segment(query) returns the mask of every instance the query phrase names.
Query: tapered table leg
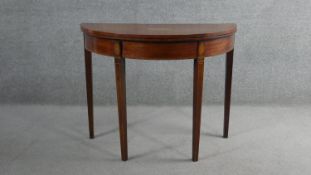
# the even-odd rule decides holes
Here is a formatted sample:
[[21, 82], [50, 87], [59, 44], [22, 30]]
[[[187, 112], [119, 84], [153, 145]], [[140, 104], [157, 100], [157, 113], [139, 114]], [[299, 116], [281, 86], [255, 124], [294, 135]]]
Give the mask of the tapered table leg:
[[228, 138], [229, 124], [230, 109], [231, 97], [231, 93], [232, 75], [233, 59], [234, 49], [226, 54], [226, 70], [225, 87], [225, 97], [224, 102], [225, 100], [224, 109], [224, 121], [223, 136], [224, 138]]
[[200, 134], [201, 116], [202, 96], [203, 85], [204, 69], [204, 57], [199, 57], [194, 60], [194, 73], [193, 92], [193, 134], [192, 153], [192, 158], [193, 162], [198, 161], [199, 148]]
[[91, 139], [94, 138], [94, 127], [93, 110], [93, 90], [92, 73], [92, 53], [85, 49], [84, 51], [85, 57], [86, 81], [87, 98], [88, 112], [88, 116], [89, 132], [89, 136]]
[[115, 74], [116, 78], [117, 98], [118, 105], [119, 123], [120, 140], [121, 150], [121, 157], [124, 162], [128, 159], [127, 142], [127, 120], [126, 101], [126, 89], [125, 70], [125, 59], [120, 57], [119, 58], [115, 58]]

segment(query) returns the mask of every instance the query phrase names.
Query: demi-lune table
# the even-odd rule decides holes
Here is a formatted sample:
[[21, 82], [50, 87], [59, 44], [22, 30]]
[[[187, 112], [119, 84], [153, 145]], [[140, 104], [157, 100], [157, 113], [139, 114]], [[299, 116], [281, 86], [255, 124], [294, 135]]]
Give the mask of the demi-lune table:
[[225, 101], [224, 110], [224, 122], [223, 137], [228, 138], [232, 74], [234, 46], [234, 41], [236, 29], [236, 24], [135, 24], [96, 23], [82, 23], [80, 26], [84, 36], [84, 49], [85, 57], [86, 79], [89, 130], [90, 138], [94, 138], [93, 101], [92, 64], [92, 52], [103, 55], [114, 57], [118, 107], [121, 153], [121, 157], [123, 161], [128, 160], [127, 137], [126, 88], [125, 69], [125, 58], [143, 60], [175, 60], [194, 59], [193, 86], [193, 106], [192, 161], [198, 161], [200, 133], [202, 97], [204, 69], [204, 58], [226, 53]]

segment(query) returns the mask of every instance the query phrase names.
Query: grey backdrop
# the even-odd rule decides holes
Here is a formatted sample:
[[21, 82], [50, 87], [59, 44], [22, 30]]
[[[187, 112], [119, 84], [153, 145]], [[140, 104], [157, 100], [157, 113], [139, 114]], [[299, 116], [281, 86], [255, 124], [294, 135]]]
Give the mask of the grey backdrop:
[[[311, 22], [311, 0], [176, 0], [90, 0], [86, 1], [78, 0], [0, 0], [0, 103], [74, 104], [85, 104], [84, 68], [82, 34], [79, 27], [80, 22], [111, 22], [144, 23], [192, 23], [235, 22], [238, 26], [234, 66], [233, 87], [233, 102], [242, 104], [277, 103], [311, 103], [311, 97]], [[192, 61], [144, 61], [128, 60], [127, 65], [127, 88], [129, 104], [170, 104], [183, 105], [192, 103]], [[96, 55], [94, 59], [94, 94], [96, 104], [115, 104], [114, 59]], [[224, 72], [224, 56], [218, 56], [207, 60], [205, 76], [205, 84], [204, 99], [205, 103], [219, 103], [223, 102]]]

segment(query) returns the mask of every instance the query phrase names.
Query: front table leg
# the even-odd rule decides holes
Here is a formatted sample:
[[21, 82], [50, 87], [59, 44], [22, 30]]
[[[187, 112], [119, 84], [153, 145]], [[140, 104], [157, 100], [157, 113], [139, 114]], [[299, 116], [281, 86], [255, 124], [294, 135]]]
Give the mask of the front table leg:
[[117, 98], [118, 105], [119, 123], [120, 140], [121, 150], [121, 157], [124, 162], [128, 159], [127, 142], [127, 120], [126, 101], [126, 89], [125, 70], [125, 59], [121, 57], [116, 57], [115, 60], [115, 74], [116, 78]]
[[204, 57], [199, 57], [194, 60], [194, 73], [193, 92], [193, 135], [192, 154], [192, 158], [193, 162], [198, 161], [199, 147], [200, 134], [201, 116], [202, 96], [203, 85], [204, 69]]
[[233, 60], [233, 56], [234, 50], [232, 50], [226, 54], [226, 70], [225, 87], [225, 94], [224, 117], [224, 121], [223, 136], [224, 138], [228, 138], [229, 124], [230, 109], [231, 93], [232, 75]]
[[94, 137], [94, 127], [93, 110], [93, 95], [92, 70], [92, 56], [91, 52], [85, 49], [84, 51], [85, 55], [85, 64], [86, 84], [87, 96], [88, 114], [89, 133], [89, 136], [92, 140]]

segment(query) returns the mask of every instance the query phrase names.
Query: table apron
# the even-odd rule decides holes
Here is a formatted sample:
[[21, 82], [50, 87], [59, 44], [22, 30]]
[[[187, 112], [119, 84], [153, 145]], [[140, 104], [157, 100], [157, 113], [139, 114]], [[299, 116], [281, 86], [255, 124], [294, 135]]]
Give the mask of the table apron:
[[197, 58], [199, 54], [198, 49], [199, 43], [203, 43], [205, 50], [205, 57], [213, 56], [226, 53], [233, 49], [234, 45], [234, 35], [232, 35], [214, 39], [198, 41], [158, 42], [131, 41], [123, 41], [110, 39], [100, 38], [95, 37], [84, 34], [84, 46], [88, 51], [103, 55], [115, 57], [119, 56], [120, 54], [116, 54], [115, 49], [115, 44], [120, 42], [121, 54], [122, 57], [135, 59], [158, 60], [169, 60], [190, 59]]

